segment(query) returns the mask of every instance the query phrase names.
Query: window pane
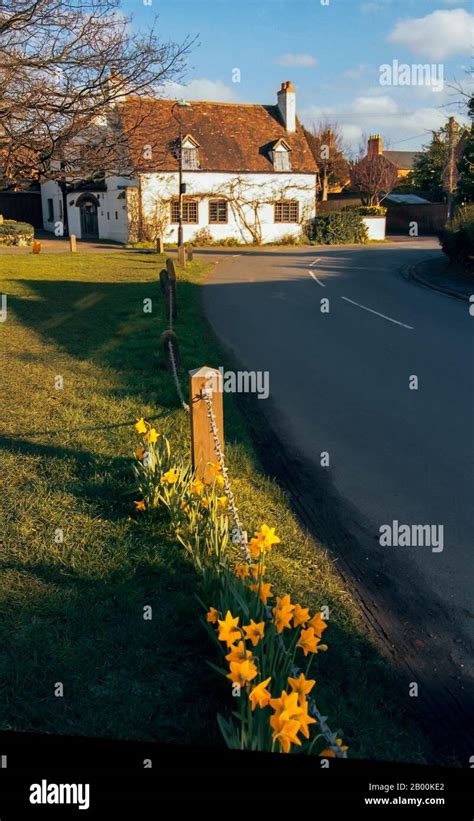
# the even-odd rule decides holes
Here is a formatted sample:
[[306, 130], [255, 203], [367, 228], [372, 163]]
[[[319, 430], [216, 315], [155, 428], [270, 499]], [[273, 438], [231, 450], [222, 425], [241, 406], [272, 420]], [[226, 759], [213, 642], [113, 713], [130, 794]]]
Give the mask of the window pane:
[[227, 215], [227, 200], [213, 200], [209, 202], [209, 223], [226, 223], [228, 218]]
[[274, 204], [274, 216], [275, 222], [286, 223], [297, 223], [299, 218], [299, 205], [298, 201], [287, 201], [283, 200]]
[[[198, 223], [198, 202], [194, 200], [183, 200], [183, 223]], [[171, 223], [179, 223], [179, 200], [172, 200], [171, 207]]]
[[198, 159], [198, 154], [197, 149], [193, 148], [183, 148], [182, 157], [182, 162], [183, 168], [188, 170], [195, 169], [199, 168]]

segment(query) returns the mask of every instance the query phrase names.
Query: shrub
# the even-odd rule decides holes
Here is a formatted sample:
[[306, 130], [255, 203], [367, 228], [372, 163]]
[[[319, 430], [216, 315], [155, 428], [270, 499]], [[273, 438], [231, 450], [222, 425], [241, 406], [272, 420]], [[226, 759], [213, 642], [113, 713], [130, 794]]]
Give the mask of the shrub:
[[13, 246], [26, 246], [31, 245], [34, 237], [34, 230], [33, 226], [27, 223], [19, 222], [12, 220], [5, 220], [0, 225], [0, 245]]
[[447, 225], [440, 231], [438, 235], [442, 249], [451, 263], [458, 263], [467, 267], [472, 270], [474, 269], [474, 205], [470, 204], [459, 209], [451, 223]]
[[350, 211], [360, 214], [362, 216], [385, 216], [387, 212], [387, 208], [383, 206], [377, 205], [368, 206], [360, 205], [347, 205], [349, 206], [344, 206], [341, 210], [345, 212]]
[[367, 229], [363, 222], [360, 214], [357, 211], [349, 210], [337, 212], [328, 212], [316, 217], [313, 222], [312, 233], [311, 237], [312, 241], [318, 244], [335, 244], [366, 243], [368, 238]]
[[273, 240], [266, 244], [277, 245], [290, 245], [294, 246], [299, 245], [307, 241], [306, 235], [302, 232], [296, 234], [292, 233], [288, 233], [284, 235], [276, 240]]

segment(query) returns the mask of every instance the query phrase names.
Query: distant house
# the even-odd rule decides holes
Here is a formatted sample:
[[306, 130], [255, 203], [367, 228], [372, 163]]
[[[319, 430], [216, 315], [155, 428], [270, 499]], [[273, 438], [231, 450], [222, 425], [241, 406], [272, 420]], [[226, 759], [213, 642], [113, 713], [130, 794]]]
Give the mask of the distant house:
[[420, 152], [404, 150], [399, 151], [383, 150], [383, 142], [382, 137], [378, 134], [369, 136], [367, 150], [367, 156], [381, 155], [395, 166], [397, 170], [398, 179], [402, 180], [413, 170], [415, 159]]
[[[296, 93], [290, 81], [282, 83], [275, 105], [231, 104], [216, 102], [195, 102], [182, 106], [171, 100], [124, 97], [116, 106], [120, 121], [127, 132], [127, 123], [133, 120], [138, 106], [142, 115], [139, 126], [131, 131], [127, 148], [135, 170], [131, 176], [106, 175], [100, 182], [83, 185], [67, 195], [67, 221], [70, 232], [81, 238], [99, 238], [126, 241], [161, 236], [168, 242], [177, 242], [179, 211], [179, 164], [182, 157], [183, 196], [182, 209], [184, 241], [198, 241], [205, 233], [217, 241], [233, 238], [243, 241], [272, 242], [292, 234], [299, 234], [303, 225], [314, 216], [317, 167], [296, 114]], [[45, 230], [53, 231], [63, 218], [63, 196], [56, 180], [44, 180], [41, 187]]]

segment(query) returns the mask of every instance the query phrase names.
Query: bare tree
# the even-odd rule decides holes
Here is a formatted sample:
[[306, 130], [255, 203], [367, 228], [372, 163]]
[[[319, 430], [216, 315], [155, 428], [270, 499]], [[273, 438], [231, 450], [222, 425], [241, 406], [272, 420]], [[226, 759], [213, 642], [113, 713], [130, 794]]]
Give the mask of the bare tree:
[[347, 182], [349, 169], [347, 160], [344, 155], [344, 149], [342, 136], [336, 123], [322, 122], [313, 126], [311, 130], [304, 129], [306, 138], [314, 158], [318, 166], [318, 192], [322, 201], [327, 201], [330, 186], [343, 185]]
[[64, 182], [65, 179], [79, 181], [110, 172], [133, 174], [133, 159], [127, 149], [129, 133], [141, 125], [151, 109], [135, 105], [133, 122], [128, 118], [126, 125], [120, 115], [120, 103], [126, 94], [137, 97], [155, 96], [165, 82], [182, 78], [186, 57], [194, 41], [187, 38], [180, 44], [162, 41], [156, 31], [157, 19], [153, 19], [147, 33], [131, 30], [132, 19], [121, 14], [119, 0], [0, 0], [0, 162], [4, 177], [12, 182], [45, 174]]
[[360, 192], [363, 203], [367, 205], [378, 205], [383, 198], [396, 186], [398, 177], [396, 167], [382, 155], [375, 155], [373, 156], [366, 156], [358, 160], [349, 163], [349, 170], [351, 186]]

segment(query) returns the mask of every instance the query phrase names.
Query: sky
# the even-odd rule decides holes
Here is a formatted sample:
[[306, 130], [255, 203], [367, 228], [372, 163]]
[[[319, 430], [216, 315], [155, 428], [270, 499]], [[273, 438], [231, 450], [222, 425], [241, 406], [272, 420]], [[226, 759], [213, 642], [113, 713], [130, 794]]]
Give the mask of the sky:
[[[430, 140], [432, 129], [440, 128], [450, 114], [467, 123], [467, 118], [456, 102], [460, 96], [448, 86], [459, 81], [465, 89], [472, 88], [474, 18], [472, 3], [460, 0], [121, 0], [122, 13], [133, 15], [133, 28], [145, 30], [158, 15], [157, 29], [164, 40], [183, 41], [187, 35], [197, 39], [188, 60], [186, 72], [180, 83], [169, 83], [159, 92], [166, 96], [198, 100], [274, 104], [282, 81], [291, 80], [296, 90], [298, 118], [308, 127], [323, 121], [337, 123], [350, 150], [355, 151], [370, 133], [381, 133], [385, 147], [403, 150], [418, 149]], [[428, 65], [422, 76], [412, 66]]]

